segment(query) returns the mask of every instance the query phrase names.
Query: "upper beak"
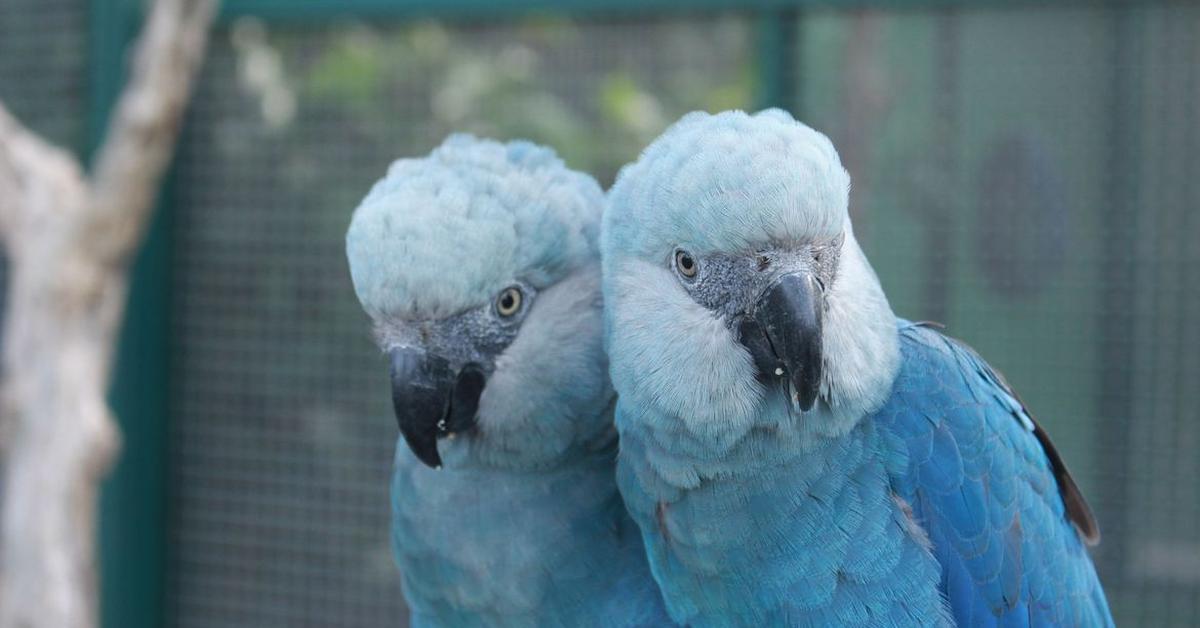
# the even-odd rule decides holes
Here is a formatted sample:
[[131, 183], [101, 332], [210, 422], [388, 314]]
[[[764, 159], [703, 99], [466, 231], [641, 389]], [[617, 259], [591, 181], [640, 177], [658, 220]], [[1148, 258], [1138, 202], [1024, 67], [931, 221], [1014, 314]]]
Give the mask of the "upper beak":
[[780, 276], [764, 291], [755, 304], [751, 319], [744, 320], [741, 327], [742, 342], [751, 352], [763, 378], [787, 377], [795, 400], [803, 411], [811, 410], [818, 396], [822, 372], [822, 339], [823, 297], [821, 287], [809, 272], [796, 272]]
[[410, 448], [417, 458], [430, 467], [439, 468], [442, 463], [437, 447], [437, 439], [475, 426], [479, 400], [486, 382], [482, 368], [469, 362], [456, 373], [445, 358], [414, 347], [403, 347], [390, 351], [393, 405], [400, 430]]

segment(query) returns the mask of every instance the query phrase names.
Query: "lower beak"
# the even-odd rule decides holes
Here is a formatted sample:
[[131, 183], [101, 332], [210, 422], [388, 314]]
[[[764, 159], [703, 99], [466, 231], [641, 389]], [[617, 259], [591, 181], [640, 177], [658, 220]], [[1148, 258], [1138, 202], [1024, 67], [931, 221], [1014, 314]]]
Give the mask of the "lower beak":
[[764, 379], [787, 378], [794, 400], [804, 412], [810, 410], [818, 397], [822, 372], [822, 341], [823, 297], [820, 286], [808, 272], [798, 272], [781, 276], [773, 282], [756, 302], [752, 318], [744, 321], [741, 329], [742, 341], [750, 351]]
[[446, 359], [418, 348], [405, 347], [390, 351], [393, 405], [400, 431], [416, 457], [430, 467], [439, 468], [442, 463], [437, 447], [437, 440], [475, 426], [479, 400], [486, 382], [483, 371], [477, 364], [469, 363], [456, 373]]

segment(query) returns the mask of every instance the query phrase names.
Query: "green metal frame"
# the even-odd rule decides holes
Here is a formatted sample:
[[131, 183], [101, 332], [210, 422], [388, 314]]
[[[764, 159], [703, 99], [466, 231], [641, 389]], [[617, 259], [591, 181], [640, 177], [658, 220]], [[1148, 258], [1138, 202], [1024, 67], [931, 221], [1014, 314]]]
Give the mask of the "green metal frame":
[[495, 18], [541, 13], [580, 15], [645, 13], [649, 12], [746, 11], [783, 10], [803, 3], [792, 0], [748, 0], [741, 2], [729, 0], [365, 0], [227, 0], [222, 7], [221, 16], [226, 18], [250, 15], [273, 20], [295, 21], [318, 20], [339, 16], [402, 18], [426, 17], [461, 18]]
[[[1139, 239], [1138, 219], [1134, 212], [1119, 211], [1119, 207], [1137, 207], [1138, 185], [1136, 147], [1141, 145], [1140, 125], [1132, 121], [1141, 120], [1142, 110], [1138, 96], [1144, 88], [1144, 77], [1127, 62], [1144, 44], [1144, 25], [1139, 18], [1124, 12], [1114, 12], [1111, 25], [1113, 41], [1117, 42], [1112, 51], [1113, 83], [1111, 109], [1110, 172], [1114, 173], [1108, 181], [1108, 197], [1113, 205], [1105, 212], [1104, 233], [1107, 248], [1117, 251], [1135, 250]], [[1101, 392], [1096, 412], [1101, 426], [1096, 431], [1096, 451], [1121, 451], [1127, 448], [1128, 418], [1137, 414], [1132, 402], [1134, 386], [1127, 364], [1129, 359], [1128, 346], [1117, 342], [1106, 342], [1099, 345], [1102, 353]], [[1126, 338], [1132, 321], [1106, 313], [1123, 311], [1125, 305], [1137, 299], [1136, 264], [1130, 256], [1111, 255], [1106, 257], [1103, 274], [1111, 282], [1104, 294], [1104, 306], [1097, 310], [1101, 338]], [[1129, 482], [1111, 481], [1101, 485], [1102, 495], [1097, 514], [1099, 521], [1122, 521], [1123, 515], [1118, 506], [1129, 503]], [[1118, 537], [1118, 542], [1109, 544], [1098, 558], [1111, 566], [1125, 565], [1128, 550]], [[1109, 462], [1111, 477], [1127, 478], [1132, 461], [1128, 455]]]
[[[117, 349], [117, 361], [109, 396], [124, 439], [120, 456], [101, 490], [99, 530], [101, 626], [130, 628], [152, 628], [163, 625], [166, 533], [166, 460], [168, 404], [167, 380], [169, 340], [170, 260], [169, 217], [161, 203], [132, 267], [129, 299]], [[85, 153], [89, 161], [105, 135], [107, 122], [124, 82], [127, 53], [140, 21], [139, 4], [132, 0], [92, 0], [89, 24], [89, 112]]]
[[[447, 17], [492, 18], [537, 13], [545, 13], [577, 15], [732, 11], [753, 13], [787, 11], [809, 8], [884, 8], [893, 10], [976, 7], [1005, 7], [1025, 5], [1048, 5], [1046, 0], [614, 0], [226, 0], [222, 6], [221, 16], [225, 19], [251, 15], [274, 21], [314, 21], [339, 16], [400, 18], [427, 17]], [[1056, 4], [1124, 6], [1134, 4], [1133, 0], [1067, 0]]]
[[794, 80], [799, 62], [799, 12], [793, 9], [760, 13], [758, 20], [758, 48], [757, 52], [758, 86], [755, 102], [760, 107], [778, 107], [788, 109], [798, 116], [799, 98]]

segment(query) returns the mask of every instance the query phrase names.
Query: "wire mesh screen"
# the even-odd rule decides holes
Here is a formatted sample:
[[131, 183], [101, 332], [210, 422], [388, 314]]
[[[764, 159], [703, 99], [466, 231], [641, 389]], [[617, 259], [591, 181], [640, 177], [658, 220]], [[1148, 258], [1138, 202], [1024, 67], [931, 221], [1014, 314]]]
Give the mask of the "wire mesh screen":
[[1200, 124], [1195, 117], [1200, 88], [1200, 9], [1183, 5], [1145, 9], [1050, 9], [1031, 6], [1017, 10], [814, 12], [803, 18], [794, 47], [799, 107], [813, 125], [830, 133], [853, 177], [852, 207], [856, 228], [898, 315], [941, 321], [1003, 371], [1048, 429], [1096, 510], [1105, 537], [1094, 554], [1119, 625], [1195, 625], [1200, 619], [1200, 457], [1200, 392], [1200, 274], [1200, 182]]
[[81, 147], [85, 119], [86, 89], [87, 4], [78, 0], [4, 0], [0, 5], [0, 100], [24, 124], [50, 141], [69, 150]]
[[370, 342], [367, 321], [355, 301], [344, 260], [343, 237], [351, 210], [394, 157], [426, 153], [450, 131], [471, 131], [500, 138], [523, 137], [555, 145], [570, 164], [608, 180], [669, 122], [688, 110], [749, 106], [752, 31], [741, 18], [713, 16], [692, 19], [577, 21], [547, 18], [494, 25], [422, 23], [384, 26], [350, 21], [315, 29], [278, 30], [255, 20], [241, 20], [218, 32], [192, 110], [177, 169], [174, 228], [175, 266], [169, 622], [181, 626], [401, 626], [407, 618], [388, 546], [388, 479], [397, 430], [391, 415], [386, 365]]

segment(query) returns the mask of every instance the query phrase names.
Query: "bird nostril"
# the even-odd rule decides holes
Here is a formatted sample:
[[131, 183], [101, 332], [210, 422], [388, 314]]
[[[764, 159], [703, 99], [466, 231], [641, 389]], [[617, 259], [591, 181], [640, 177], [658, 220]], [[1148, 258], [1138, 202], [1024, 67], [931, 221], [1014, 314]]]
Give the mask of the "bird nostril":
[[762, 271], [766, 270], [770, 265], [770, 260], [767, 256], [763, 255], [759, 255], [756, 260], [757, 264], [757, 270]]

